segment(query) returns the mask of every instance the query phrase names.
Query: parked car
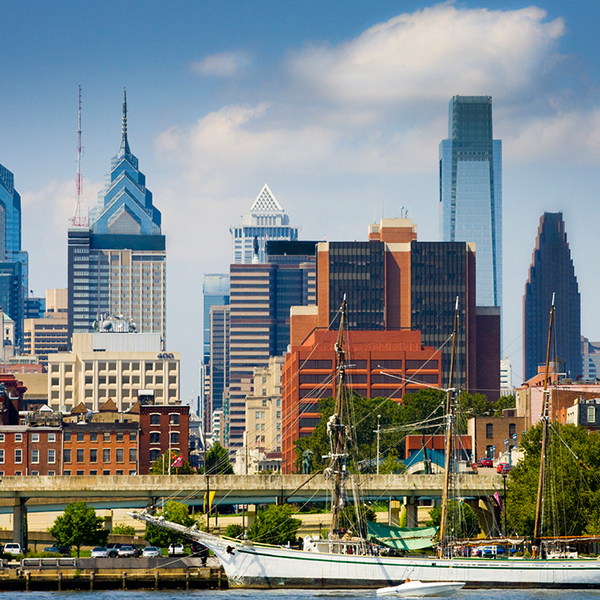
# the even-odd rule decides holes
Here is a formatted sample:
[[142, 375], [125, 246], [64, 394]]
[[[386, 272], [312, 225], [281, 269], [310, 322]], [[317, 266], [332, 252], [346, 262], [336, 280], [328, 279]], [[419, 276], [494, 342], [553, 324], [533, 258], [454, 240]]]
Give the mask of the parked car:
[[91, 552], [91, 558], [108, 558], [109, 556], [109, 550], [105, 547], [95, 547]]
[[161, 550], [160, 548], [153, 546], [148, 546], [143, 549], [142, 557], [159, 557], [162, 555]]
[[139, 549], [134, 545], [122, 545], [118, 550], [118, 557], [138, 557], [141, 553]]
[[168, 549], [169, 556], [170, 555], [185, 555], [185, 546], [182, 544], [177, 544], [175, 545], [171, 544]]
[[4, 548], [4, 553], [9, 553], [13, 555], [23, 554], [22, 549], [20, 543], [7, 543]]
[[476, 548], [475, 555], [480, 557], [487, 558], [505, 554], [506, 552], [505, 547], [497, 545], [492, 546], [487, 546]]
[[513, 466], [508, 463], [499, 463], [497, 466], [497, 472], [502, 474], [509, 473], [513, 468]]
[[71, 549], [68, 547], [51, 546], [49, 547], [44, 548], [44, 552], [59, 554], [63, 556], [71, 556]]
[[478, 466], [481, 467], [493, 467], [493, 460], [489, 458], [480, 458], [477, 462]]
[[118, 556], [118, 550], [124, 545], [120, 543], [111, 543], [107, 545], [107, 548], [109, 552], [109, 557], [114, 558]]

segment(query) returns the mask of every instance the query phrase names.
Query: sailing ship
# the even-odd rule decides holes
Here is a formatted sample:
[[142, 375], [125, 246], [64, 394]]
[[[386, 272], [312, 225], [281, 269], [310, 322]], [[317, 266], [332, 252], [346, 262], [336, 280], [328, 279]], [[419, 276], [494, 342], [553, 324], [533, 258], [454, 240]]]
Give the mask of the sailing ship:
[[[446, 531], [452, 428], [452, 408], [453, 402], [452, 375], [446, 399], [446, 447], [444, 489], [437, 556], [427, 557], [393, 557], [379, 555], [375, 548], [363, 538], [353, 538], [342, 534], [339, 525], [340, 513], [344, 504], [346, 481], [350, 476], [347, 466], [348, 453], [346, 427], [343, 423], [343, 396], [345, 384], [344, 334], [346, 303], [344, 299], [341, 312], [341, 321], [336, 346], [338, 383], [336, 397], [336, 411], [330, 419], [327, 428], [331, 439], [330, 465], [325, 475], [331, 480], [332, 498], [331, 528], [327, 539], [313, 539], [307, 536], [302, 550], [214, 536], [199, 530], [196, 525], [190, 528], [151, 515], [148, 510], [130, 514], [136, 519], [175, 531], [209, 548], [217, 557], [225, 570], [230, 587], [261, 588], [377, 588], [396, 585], [408, 579], [426, 582], [465, 582], [467, 588], [505, 588], [528, 587], [551, 588], [600, 588], [600, 560], [585, 559], [511, 558], [505, 560], [455, 557], [446, 539]], [[548, 414], [547, 365], [544, 392], [545, 403], [542, 418], [545, 445]], [[535, 529], [534, 543], [541, 551], [540, 517], [541, 505], [539, 501]], [[458, 305], [455, 311], [453, 346], [456, 342]], [[540, 469], [540, 492], [544, 476], [543, 460]], [[549, 349], [554, 309], [553, 301], [550, 320]]]

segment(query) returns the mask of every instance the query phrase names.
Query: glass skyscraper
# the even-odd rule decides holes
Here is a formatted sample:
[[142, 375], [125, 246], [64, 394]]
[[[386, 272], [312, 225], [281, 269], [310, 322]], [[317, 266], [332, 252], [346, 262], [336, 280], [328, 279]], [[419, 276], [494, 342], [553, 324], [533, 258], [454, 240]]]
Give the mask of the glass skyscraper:
[[122, 140], [119, 152], [111, 159], [111, 171], [106, 175], [104, 188], [99, 192], [97, 205], [90, 211], [89, 227], [71, 227], [68, 231], [68, 257], [69, 333], [91, 332], [95, 320], [102, 314], [120, 316], [135, 323], [138, 331], [145, 333], [161, 333], [164, 348], [166, 337], [166, 247], [165, 236], [161, 234], [161, 213], [153, 204], [152, 194], [147, 188], [144, 174], [139, 171], [138, 160], [130, 151], [127, 133], [127, 105], [124, 94], [123, 105]]
[[454, 96], [450, 102], [448, 139], [441, 141], [439, 149], [440, 171], [440, 224], [442, 241], [462, 241], [476, 244], [476, 301], [478, 306], [502, 306], [502, 142], [493, 138], [492, 115], [492, 98], [488, 96]]

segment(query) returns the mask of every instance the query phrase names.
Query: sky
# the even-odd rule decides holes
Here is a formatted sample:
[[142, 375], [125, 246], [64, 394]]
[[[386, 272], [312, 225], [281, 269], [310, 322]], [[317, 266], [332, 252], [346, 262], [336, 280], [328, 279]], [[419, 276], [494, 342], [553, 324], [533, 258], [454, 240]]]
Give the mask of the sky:
[[23, 247], [30, 255], [30, 290], [42, 297], [46, 288], [66, 287], [66, 231], [75, 206], [78, 86], [82, 86], [84, 202], [92, 208], [121, 140], [122, 92], [127, 88], [129, 143], [163, 218], [163, 232], [167, 237], [167, 350], [182, 352], [182, 401], [197, 397], [202, 341], [202, 274], [227, 272], [232, 253], [229, 229], [251, 205], [266, 182], [305, 240], [365, 240], [369, 223], [408, 211], [422, 241], [439, 241], [438, 212], [439, 190], [438, 144], [447, 137], [448, 103], [453, 95], [492, 95], [495, 138], [503, 140], [503, 355], [511, 359], [516, 382], [522, 374], [522, 298], [541, 214], [562, 210], [581, 295], [583, 336], [600, 341], [596, 299], [600, 294], [600, 265], [593, 250], [600, 219], [600, 56], [596, 50], [600, 3], [550, 0], [533, 4], [509, 0], [432, 3], [414, 1], [310, 0], [242, 0], [57, 2], [0, 0], [3, 43], [0, 49], [0, 163], [13, 172], [23, 211]]

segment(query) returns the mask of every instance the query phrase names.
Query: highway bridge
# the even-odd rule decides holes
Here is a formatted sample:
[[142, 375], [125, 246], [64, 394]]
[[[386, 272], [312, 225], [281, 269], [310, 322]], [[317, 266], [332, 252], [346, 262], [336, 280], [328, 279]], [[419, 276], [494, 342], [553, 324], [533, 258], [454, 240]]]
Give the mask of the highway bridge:
[[[269, 475], [216, 475], [207, 477], [203, 475], [67, 476], [26, 476], [2, 477], [0, 481], [0, 512], [13, 512], [13, 540], [22, 543], [22, 523], [25, 512], [62, 510], [67, 503], [83, 500], [97, 508], [141, 508], [172, 499], [195, 505], [202, 505], [207, 491], [214, 492], [212, 506], [239, 504], [257, 504], [281, 502], [323, 502], [330, 497], [329, 485], [323, 475], [286, 475], [273, 474]], [[360, 474], [354, 476], [356, 489], [365, 500], [407, 500], [408, 504], [414, 505], [417, 498], [436, 498], [442, 495], [443, 474], [391, 475]], [[503, 489], [503, 477], [492, 470], [488, 472], [480, 470], [478, 474], [466, 473], [452, 476], [453, 488], [460, 497], [475, 499], [488, 497]]]

